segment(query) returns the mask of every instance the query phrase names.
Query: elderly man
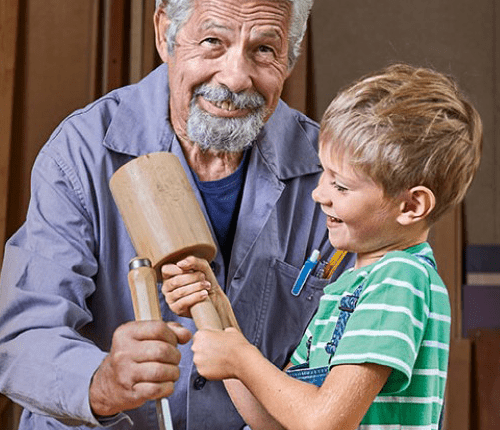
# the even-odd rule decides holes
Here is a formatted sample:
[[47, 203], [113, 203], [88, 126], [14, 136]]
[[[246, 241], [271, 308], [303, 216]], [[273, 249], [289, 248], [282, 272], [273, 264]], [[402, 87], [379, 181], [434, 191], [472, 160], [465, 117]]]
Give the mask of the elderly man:
[[211, 268], [230, 299], [243, 332], [276, 366], [284, 366], [314, 311], [327, 279], [317, 271], [310, 274], [298, 295], [290, 292], [303, 264], [315, 248], [326, 263], [335, 252], [328, 244], [324, 219], [310, 197], [320, 172], [316, 151], [317, 125], [279, 100], [283, 85], [296, 59], [312, 0], [172, 0], [158, 4], [155, 15], [156, 45], [164, 64], [139, 83], [113, 92], [65, 119], [38, 155], [32, 174], [32, 199], [25, 224], [7, 243], [0, 292], [0, 391], [25, 407], [20, 429], [46, 429], [101, 426], [111, 429], [154, 429], [157, 425], [154, 400], [168, 395], [175, 429], [241, 429], [245, 425], [220, 382], [208, 382], [196, 373], [188, 340], [195, 328], [191, 320], [176, 316], [161, 298], [163, 322], [135, 322], [127, 281], [128, 262], [136, 254], [109, 190], [109, 179], [120, 166], [142, 154], [167, 150], [179, 156], [218, 244], [218, 252]]

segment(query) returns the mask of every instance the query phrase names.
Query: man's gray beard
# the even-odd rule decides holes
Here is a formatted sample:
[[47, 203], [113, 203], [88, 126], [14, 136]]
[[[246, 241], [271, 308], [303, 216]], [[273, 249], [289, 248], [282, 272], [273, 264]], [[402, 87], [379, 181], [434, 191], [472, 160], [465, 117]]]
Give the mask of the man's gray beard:
[[[190, 141], [196, 144], [203, 150], [210, 150], [226, 152], [239, 152], [252, 145], [264, 124], [264, 98], [259, 95], [250, 96], [232, 93], [225, 88], [215, 88], [202, 85], [195, 92], [190, 104], [190, 112], [187, 123], [187, 134]], [[244, 117], [231, 118], [214, 116], [201, 109], [195, 101], [199, 95], [212, 102], [227, 100], [232, 100], [238, 108], [248, 108], [252, 111]]]

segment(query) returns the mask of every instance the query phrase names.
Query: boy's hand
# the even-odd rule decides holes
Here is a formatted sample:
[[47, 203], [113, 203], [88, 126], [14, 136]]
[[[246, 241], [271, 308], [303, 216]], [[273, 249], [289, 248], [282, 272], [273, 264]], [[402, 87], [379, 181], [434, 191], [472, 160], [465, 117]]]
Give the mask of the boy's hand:
[[162, 291], [170, 308], [175, 314], [185, 317], [191, 317], [190, 308], [195, 304], [203, 301], [208, 295], [213, 286], [218, 287], [216, 279], [214, 278], [209, 265], [206, 260], [191, 256], [174, 264], [169, 264], [162, 266], [162, 274], [163, 280]]
[[194, 354], [193, 361], [201, 375], [211, 380], [218, 380], [234, 378], [238, 378], [238, 367], [241, 362], [239, 358], [249, 347], [254, 348], [237, 329], [230, 327], [223, 331], [207, 330], [198, 330], [193, 337], [193, 341], [192, 350]]

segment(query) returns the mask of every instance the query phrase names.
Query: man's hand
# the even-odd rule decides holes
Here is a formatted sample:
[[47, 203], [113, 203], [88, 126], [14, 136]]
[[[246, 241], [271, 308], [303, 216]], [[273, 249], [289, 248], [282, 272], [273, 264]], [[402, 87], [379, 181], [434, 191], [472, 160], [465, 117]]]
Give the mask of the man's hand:
[[148, 400], [163, 398], [172, 394], [174, 389], [174, 383], [179, 377], [179, 369], [180, 353], [176, 347], [177, 343], [187, 343], [191, 337], [191, 333], [179, 324], [160, 321], [128, 322], [117, 328], [113, 336], [111, 350], [94, 374], [89, 391], [90, 405], [94, 414], [100, 416], [111, 416], [117, 413], [139, 407]]

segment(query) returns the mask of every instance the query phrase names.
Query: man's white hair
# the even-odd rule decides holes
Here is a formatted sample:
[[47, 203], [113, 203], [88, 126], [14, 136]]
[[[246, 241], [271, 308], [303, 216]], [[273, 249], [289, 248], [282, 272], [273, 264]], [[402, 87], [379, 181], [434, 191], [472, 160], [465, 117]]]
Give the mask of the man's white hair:
[[[300, 53], [301, 43], [307, 27], [307, 22], [312, 6], [314, 0], [276, 0], [279, 1], [287, 1], [292, 3], [292, 18], [288, 36], [289, 40], [288, 64], [289, 70], [294, 66]], [[171, 22], [166, 35], [169, 52], [172, 54], [174, 50], [176, 37], [178, 32], [190, 16], [195, 0], [156, 0], [156, 7], [165, 7], [168, 16]]]

